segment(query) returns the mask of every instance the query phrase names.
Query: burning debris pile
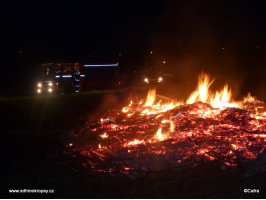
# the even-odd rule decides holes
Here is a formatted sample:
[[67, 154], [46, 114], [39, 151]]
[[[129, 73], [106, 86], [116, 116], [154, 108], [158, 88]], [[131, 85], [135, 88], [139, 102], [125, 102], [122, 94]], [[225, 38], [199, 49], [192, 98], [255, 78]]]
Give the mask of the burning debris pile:
[[248, 160], [254, 159], [265, 150], [266, 126], [266, 113], [263, 107], [264, 103], [249, 95], [240, 102], [233, 101], [231, 98], [231, 92], [226, 84], [222, 91], [214, 93], [210, 92], [209, 88], [212, 82], [207, 74], [200, 74], [199, 79], [198, 86], [185, 103], [176, 101], [164, 102], [156, 100], [156, 90], [149, 90], [146, 101], [131, 101], [129, 105], [120, 110], [111, 110], [104, 114], [98, 123], [89, 122], [90, 125], [84, 133], [76, 136], [76, 140], [84, 141], [83, 144], [74, 144], [68, 145], [68, 151], [74, 152], [82, 155], [86, 161], [83, 165], [86, 165], [91, 171], [104, 172], [112, 174], [125, 174], [130, 176], [151, 171], [170, 170], [178, 170], [196, 166], [202, 162], [218, 161], [230, 166], [235, 166]]

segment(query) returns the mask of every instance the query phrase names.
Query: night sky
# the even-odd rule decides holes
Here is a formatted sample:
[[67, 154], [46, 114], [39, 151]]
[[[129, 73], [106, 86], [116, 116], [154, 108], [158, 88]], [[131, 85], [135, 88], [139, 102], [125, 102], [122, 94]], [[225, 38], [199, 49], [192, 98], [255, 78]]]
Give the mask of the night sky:
[[[42, 63], [59, 60], [84, 60], [88, 62], [97, 60], [120, 61], [122, 71], [130, 72], [135, 69], [140, 69], [147, 65], [162, 65], [163, 60], [167, 61], [165, 66], [178, 76], [180, 81], [187, 80], [189, 75], [195, 77], [200, 71], [204, 70], [225, 81], [231, 81], [233, 85], [238, 85], [239, 90], [244, 93], [248, 90], [265, 97], [264, 87], [265, 85], [266, 47], [266, 1], [260, 0], [224, 1], [187, 1], [168, 0], [162, 1], [130, 1], [126, 0], [92, 1], [24, 1], [17, 3], [11, 1], [1, 2], [0, 8], [1, 28], [1, 66], [4, 78], [0, 81], [13, 89], [21, 80], [30, 83], [32, 79], [28, 76], [34, 76], [35, 69]], [[151, 56], [149, 51], [154, 51]], [[8, 76], [12, 71], [12, 77]]]

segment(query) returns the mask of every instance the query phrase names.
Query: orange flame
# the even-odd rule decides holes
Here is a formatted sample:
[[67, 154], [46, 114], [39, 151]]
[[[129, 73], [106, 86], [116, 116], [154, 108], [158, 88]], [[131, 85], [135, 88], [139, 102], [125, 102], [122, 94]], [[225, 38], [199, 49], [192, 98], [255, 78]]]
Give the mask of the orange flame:
[[162, 133], [162, 127], [159, 127], [159, 128], [156, 133], [155, 136], [154, 136], [156, 140], [162, 141], [166, 139], [167, 138], [165, 134], [164, 136]]
[[[202, 117], [214, 117], [227, 107], [235, 107], [242, 108], [244, 107], [244, 103], [248, 102], [257, 103], [263, 103], [257, 100], [253, 97], [249, 93], [247, 97], [244, 98], [242, 102], [233, 101], [232, 96], [232, 92], [226, 83], [222, 90], [213, 92], [210, 89], [211, 84], [213, 83], [214, 79], [211, 79], [209, 75], [202, 72], [198, 77], [198, 84], [196, 90], [193, 91], [187, 99], [186, 103], [188, 104], [192, 104], [198, 101], [209, 104], [215, 108], [219, 108], [220, 110], [210, 112], [206, 111], [202, 113]], [[170, 102], [165, 103], [161, 103], [161, 101], [155, 103], [156, 99], [156, 89], [149, 89], [144, 105], [141, 100], [138, 104], [137, 111], [132, 105], [133, 103], [131, 99], [130, 104], [122, 109], [122, 112], [127, 113], [127, 116], [130, 117], [136, 113], [140, 113], [140, 115], [149, 115], [156, 114], [167, 111], [173, 109], [178, 106], [186, 104], [184, 102], [180, 102], [158, 95], [158, 97], [168, 100]], [[200, 109], [196, 112], [202, 112]]]
[[198, 85], [196, 90], [192, 92], [187, 101], [186, 102], [187, 104], [191, 104], [197, 102], [195, 101], [200, 101], [204, 103], [208, 103], [214, 107], [214, 108], [218, 108], [223, 109], [226, 107], [239, 107], [240, 105], [233, 101], [232, 102], [231, 96], [232, 98], [232, 93], [227, 84], [225, 84], [224, 88], [220, 91], [216, 91], [214, 95], [209, 89], [214, 80], [215, 79], [211, 80], [209, 75], [207, 74], [201, 73], [198, 78]]
[[147, 96], [146, 101], [144, 105], [144, 106], [149, 107], [147, 106], [152, 106], [155, 101], [156, 97], [156, 89], [153, 89], [149, 90]]
[[236, 102], [232, 102], [231, 99], [232, 93], [230, 89], [229, 89], [227, 84], [226, 83], [223, 90], [219, 92], [216, 91], [216, 93], [214, 97], [212, 98], [210, 98], [210, 103], [214, 108], [218, 108], [233, 107], [238, 107], [238, 106]]
[[243, 98], [243, 102], [253, 102], [257, 99], [255, 97], [251, 96], [251, 93], [248, 93], [246, 97]]
[[123, 107], [122, 112], [127, 113], [130, 109], [131, 105], [132, 107], [133, 101], [131, 100], [129, 105], [127, 107]]
[[208, 98], [209, 98], [209, 91], [208, 91], [210, 86], [213, 82], [215, 80], [210, 80], [210, 76], [207, 74], [201, 73], [198, 78], [198, 84], [197, 89], [193, 92], [192, 93], [189, 97], [187, 101], [188, 104], [195, 103], [196, 101], [200, 101], [206, 103]]

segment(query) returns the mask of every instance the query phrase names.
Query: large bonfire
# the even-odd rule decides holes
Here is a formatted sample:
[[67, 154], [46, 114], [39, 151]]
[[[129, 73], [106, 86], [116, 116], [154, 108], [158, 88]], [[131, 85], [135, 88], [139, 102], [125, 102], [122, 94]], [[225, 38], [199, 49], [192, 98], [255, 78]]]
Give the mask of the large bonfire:
[[264, 103], [253, 97], [249, 94], [241, 101], [235, 101], [231, 98], [232, 92], [226, 84], [221, 91], [211, 92], [209, 88], [213, 82], [207, 74], [200, 74], [198, 81], [198, 85], [196, 89], [189, 97], [186, 101], [179, 101], [171, 100], [168, 102], [157, 97], [155, 89], [149, 91], [146, 100], [131, 100], [128, 106], [122, 108], [122, 110], [111, 110], [104, 114], [97, 123], [88, 122], [89, 126], [87, 130], [83, 134], [75, 136], [81, 140], [87, 140], [81, 144], [75, 141], [68, 146], [68, 150], [72, 152], [74, 156], [77, 154], [82, 155], [84, 161], [82, 165], [86, 165], [89, 170], [103, 173], [118, 174], [127, 174], [129, 175], [143, 173], [148, 171], [167, 170], [178, 170], [195, 166], [202, 162], [211, 162], [215, 160], [232, 167], [244, 162], [255, 159], [265, 150], [266, 126], [266, 113], [264, 109]]

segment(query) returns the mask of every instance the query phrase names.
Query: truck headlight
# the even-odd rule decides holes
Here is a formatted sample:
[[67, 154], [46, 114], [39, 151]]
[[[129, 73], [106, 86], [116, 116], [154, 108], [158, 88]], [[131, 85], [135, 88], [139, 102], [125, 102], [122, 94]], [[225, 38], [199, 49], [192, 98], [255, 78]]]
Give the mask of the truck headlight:
[[37, 89], [37, 93], [41, 93], [41, 89]]
[[42, 87], [42, 83], [38, 83], [37, 85], [40, 89]]
[[48, 92], [51, 93], [52, 92], [52, 88], [48, 88]]

